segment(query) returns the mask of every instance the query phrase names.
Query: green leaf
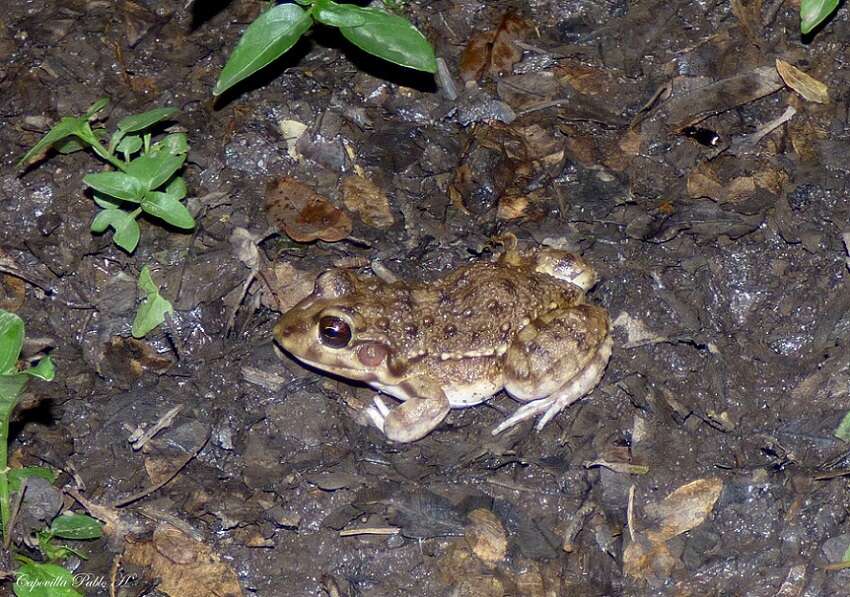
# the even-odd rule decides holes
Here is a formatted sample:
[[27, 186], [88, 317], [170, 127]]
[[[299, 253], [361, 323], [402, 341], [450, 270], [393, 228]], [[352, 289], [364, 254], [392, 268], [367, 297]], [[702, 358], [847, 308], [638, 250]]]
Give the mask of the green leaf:
[[24, 562], [16, 571], [16, 578], [13, 589], [17, 597], [83, 597], [83, 595], [74, 589], [75, 583], [72, 573], [60, 565], [47, 563], [38, 563], [18, 555], [17, 560]]
[[23, 344], [25, 330], [24, 322], [20, 317], [13, 313], [0, 309], [0, 375], [6, 375], [17, 372], [17, 364]]
[[340, 30], [344, 37], [364, 51], [395, 64], [414, 69], [431, 73], [436, 73], [436, 61], [433, 49], [425, 37], [408, 21], [402, 17], [390, 14], [378, 9], [351, 6], [347, 9], [363, 15], [365, 22], [358, 26], [340, 26]]
[[99, 99], [90, 105], [87, 109], [83, 117], [87, 121], [91, 120], [93, 116], [94, 116], [108, 105], [109, 101], [109, 97], [104, 97]]
[[122, 210], [113, 208], [107, 208], [97, 214], [91, 225], [91, 231], [97, 233], [101, 233], [111, 226], [115, 231], [113, 238], [113, 242], [128, 253], [132, 253], [138, 244], [140, 236], [140, 231], [138, 223], [133, 215]]
[[[61, 154], [65, 155], [85, 149], [89, 146], [88, 142], [83, 141], [75, 136], [67, 137], [53, 144], [53, 149]], [[106, 129], [101, 127], [92, 130], [94, 137], [102, 141], [107, 135]]]
[[164, 151], [172, 155], [178, 155], [188, 153], [189, 147], [187, 137], [185, 133], [173, 133], [168, 135], [158, 142], [153, 145], [152, 149], [155, 151]]
[[0, 376], [0, 419], [8, 418], [18, 402], [19, 396], [29, 380], [29, 376], [22, 374], [15, 375], [4, 375]]
[[19, 491], [22, 485], [24, 479], [34, 477], [42, 478], [48, 481], [52, 484], [56, 479], [56, 475], [50, 468], [33, 466], [33, 467], [11, 468], [7, 476], [10, 491], [15, 492]]
[[834, 436], [846, 442], [850, 441], [850, 410], [844, 416], [838, 426], [833, 433]]
[[126, 167], [127, 174], [136, 178], [143, 184], [146, 190], [154, 190], [170, 179], [182, 166], [186, 158], [186, 155], [171, 155], [164, 152], [149, 154], [140, 156], [131, 161]]
[[832, 14], [836, 9], [840, 0], [801, 0], [800, 8], [801, 30], [802, 34], [808, 34]]
[[50, 532], [54, 535], [65, 539], [78, 540], [96, 539], [102, 537], [102, 524], [97, 520], [87, 515], [81, 514], [65, 514], [54, 519], [50, 527]]
[[142, 149], [143, 143], [141, 137], [138, 135], [131, 135], [123, 138], [118, 144], [115, 150], [124, 154], [132, 154], [137, 152]]
[[92, 195], [94, 200], [97, 205], [104, 209], [117, 208], [121, 205], [120, 201], [114, 198], [104, 194], [97, 191], [93, 191]]
[[161, 107], [140, 114], [128, 116], [119, 121], [117, 128], [127, 133], [141, 131], [159, 122], [168, 118], [177, 112], [177, 108], [171, 107]]
[[177, 109], [172, 107], [165, 107], [156, 109], [140, 114], [127, 116], [118, 123], [116, 132], [114, 132], [109, 145], [109, 152], [113, 151], [120, 143], [125, 135], [129, 133], [140, 131], [145, 129], [160, 121], [165, 119], [177, 112]]
[[141, 338], [165, 321], [165, 313], [173, 313], [173, 308], [170, 302], [161, 296], [158, 288], [152, 280], [148, 266], [144, 266], [139, 276], [138, 285], [139, 289], [146, 293], [146, 297], [137, 312], [132, 325], [132, 335], [136, 338]]
[[144, 183], [134, 176], [121, 172], [112, 171], [89, 174], [82, 179], [84, 183], [95, 190], [110, 196], [135, 203], [139, 203], [144, 195], [146, 189]]
[[313, 14], [315, 19], [323, 24], [335, 27], [353, 27], [363, 25], [366, 21], [366, 17], [358, 11], [359, 7], [354, 5], [344, 4], [338, 4], [334, 2], [325, 0], [315, 2]]
[[75, 135], [81, 137], [85, 136], [86, 130], [90, 131], [86, 118], [82, 117], [63, 117], [60, 121], [45, 134], [17, 163], [18, 167], [41, 155], [58, 142], [70, 136]]
[[182, 200], [188, 193], [188, 189], [185, 180], [181, 177], [174, 177], [166, 187], [164, 193], [176, 200]]
[[195, 221], [186, 207], [171, 195], [160, 192], [149, 192], [141, 204], [141, 208], [147, 213], [161, 219], [174, 226], [183, 229], [192, 229], [195, 225]]
[[22, 371], [23, 374], [46, 381], [52, 381], [55, 374], [55, 367], [50, 356], [45, 356], [39, 361], [37, 365]]
[[312, 25], [312, 17], [297, 4], [281, 4], [273, 7], [259, 16], [245, 31], [222, 71], [212, 94], [217, 96], [275, 60], [289, 50]]

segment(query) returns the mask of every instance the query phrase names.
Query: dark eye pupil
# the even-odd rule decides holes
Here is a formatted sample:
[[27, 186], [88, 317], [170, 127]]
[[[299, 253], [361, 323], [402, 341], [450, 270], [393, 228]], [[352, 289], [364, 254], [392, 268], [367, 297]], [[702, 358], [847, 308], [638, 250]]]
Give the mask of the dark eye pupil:
[[349, 325], [342, 318], [331, 316], [323, 316], [319, 322], [319, 333], [322, 343], [332, 348], [341, 348], [346, 346], [351, 339], [351, 330]]

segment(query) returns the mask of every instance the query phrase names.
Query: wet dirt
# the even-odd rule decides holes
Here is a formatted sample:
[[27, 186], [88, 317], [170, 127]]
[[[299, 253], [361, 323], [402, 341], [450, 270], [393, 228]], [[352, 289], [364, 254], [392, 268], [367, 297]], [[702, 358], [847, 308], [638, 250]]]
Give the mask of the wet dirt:
[[[77, 572], [107, 579], [87, 594], [106, 595], [114, 564], [126, 580], [118, 594], [214, 594], [208, 585], [163, 583], [169, 569], [194, 558], [216, 563], [215, 594], [298, 595], [846, 595], [850, 573], [840, 567], [850, 542], [847, 443], [832, 434], [850, 407], [850, 291], [843, 233], [848, 231], [848, 18], [844, 8], [812, 39], [800, 40], [796, 5], [775, 0], [759, 3], [539, 1], [526, 3], [408, 2], [401, 9], [431, 39], [449, 74], [435, 79], [371, 60], [329, 30], [316, 31], [282, 60], [213, 103], [210, 90], [226, 57], [263, 2], [235, 2], [31, 0], [9, 3], [0, 21], [0, 229], [4, 305], [26, 320], [28, 335], [50, 344], [58, 370], [56, 382], [33, 384], [13, 426], [14, 463], [51, 465], [92, 504], [115, 507], [117, 522], [99, 542], [76, 544], [90, 559], [70, 562]], [[355, 416], [373, 393], [279, 357], [270, 334], [280, 309], [307, 293], [314, 275], [333, 265], [388, 271], [403, 279], [430, 279], [490, 252], [490, 238], [509, 231], [525, 246], [544, 243], [580, 252], [601, 274], [590, 300], [607, 308], [614, 323], [615, 351], [600, 386], [538, 433], [527, 424], [493, 439], [489, 431], [518, 405], [501, 393], [483, 406], [454, 411], [436, 431], [414, 444], [394, 445]], [[102, 166], [89, 154], [53, 155], [20, 174], [14, 163], [61, 115], [78, 114], [102, 95], [111, 97], [107, 123], [157, 106], [175, 105], [192, 147], [185, 172], [199, 228], [188, 234], [142, 221], [142, 241], [131, 256], [88, 228], [97, 207], [84, 191], [82, 176]], [[342, 242], [297, 243], [269, 223], [264, 205], [270, 180], [293, 179], [348, 214], [353, 228]], [[147, 264], [177, 310], [170, 322], [139, 343], [130, 339], [138, 273]], [[773, 66], [779, 57], [826, 84], [832, 101], [824, 105], [806, 101], [783, 83]], [[131, 449], [130, 434], [180, 406], [175, 418], [142, 449]], [[350, 176], [386, 205], [378, 218], [342, 189]], [[694, 523], [671, 523], [670, 509], [693, 513]], [[676, 490], [685, 486], [703, 499], [681, 504]], [[303, 125], [300, 137], [287, 139], [288, 120]], [[498, 60], [486, 52], [501, 45], [515, 52]], [[38, 522], [22, 517], [18, 540]], [[791, 105], [792, 119], [767, 129]], [[26, 283], [23, 301], [14, 301], [21, 278]], [[505, 28], [506, 14], [525, 26]]]

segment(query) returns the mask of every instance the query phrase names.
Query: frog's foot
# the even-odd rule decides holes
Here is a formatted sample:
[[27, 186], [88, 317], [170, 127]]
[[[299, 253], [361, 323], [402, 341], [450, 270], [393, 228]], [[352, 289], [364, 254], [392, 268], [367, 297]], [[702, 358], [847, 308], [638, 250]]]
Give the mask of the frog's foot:
[[612, 351], [612, 339], [609, 335], [600, 345], [595, 355], [580, 373], [571, 379], [562, 387], [547, 397], [532, 401], [519, 408], [514, 414], [496, 427], [491, 433], [495, 435], [526, 420], [544, 413], [535, 426], [538, 432], [559, 412], [591, 391], [599, 382], [603, 375]]
[[366, 414], [370, 421], [391, 440], [402, 443], [412, 442], [422, 438], [435, 428], [444, 420], [450, 409], [449, 401], [441, 391], [438, 396], [427, 398], [410, 398], [401, 404], [391, 408], [386, 405], [380, 396], [375, 396], [373, 405], [365, 410]]

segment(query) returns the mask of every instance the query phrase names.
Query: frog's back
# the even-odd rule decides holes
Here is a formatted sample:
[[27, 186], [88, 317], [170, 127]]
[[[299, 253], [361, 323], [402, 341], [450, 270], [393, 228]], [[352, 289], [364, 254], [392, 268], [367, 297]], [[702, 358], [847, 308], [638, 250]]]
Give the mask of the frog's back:
[[444, 354], [451, 358], [478, 353], [489, 356], [504, 351], [518, 330], [547, 309], [576, 304], [581, 301], [582, 290], [524, 267], [517, 267], [501, 263], [478, 262], [459, 269], [437, 281], [415, 285], [410, 290], [415, 303], [411, 314], [420, 322], [420, 327], [425, 333], [425, 352]]

